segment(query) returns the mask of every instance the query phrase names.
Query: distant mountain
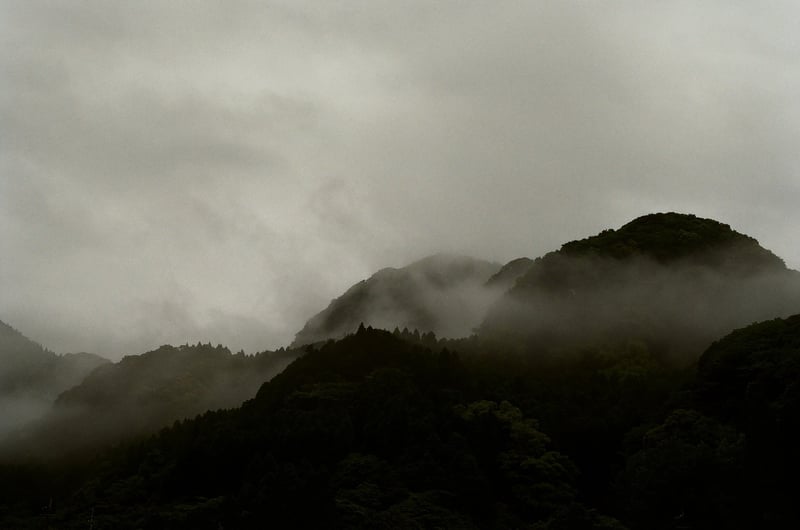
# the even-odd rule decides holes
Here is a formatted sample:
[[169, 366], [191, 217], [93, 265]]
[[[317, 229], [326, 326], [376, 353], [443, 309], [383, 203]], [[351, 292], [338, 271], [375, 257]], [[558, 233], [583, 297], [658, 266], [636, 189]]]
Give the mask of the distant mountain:
[[469, 335], [480, 322], [489, 306], [501, 292], [500, 288], [486, 285], [487, 281], [501, 269], [498, 264], [462, 256], [439, 254], [421, 260], [399, 269], [391, 268], [382, 269], [369, 278], [354, 285], [322, 311], [310, 319], [296, 335], [292, 348], [343, 336], [356, 330], [360, 323], [383, 329], [403, 328], [416, 329], [422, 332], [433, 332], [440, 336], [457, 337]]
[[26, 386], [27, 380], [34, 374], [38, 373], [56, 359], [55, 354], [29, 339], [15, 329], [0, 320], [0, 392], [6, 393], [15, 391]]
[[17, 438], [12, 444], [34, 452], [66, 451], [93, 447], [151, 433], [180, 419], [192, 417], [205, 411], [239, 406], [245, 400], [253, 397], [259, 387], [290, 363], [300, 353], [291, 351], [265, 352], [250, 357], [243, 353], [233, 354], [225, 347], [199, 344], [195, 346], [163, 346], [156, 350], [140, 355], [125, 356], [120, 362], [103, 366], [94, 371], [78, 385], [62, 393], [46, 416]]
[[0, 436], [8, 431], [36, 418], [49, 408], [60, 393], [79, 383], [91, 371], [109, 361], [99, 356], [85, 353], [58, 355], [26, 337], [8, 324], [0, 322]]
[[487, 287], [497, 287], [505, 291], [514, 286], [515, 282], [528, 271], [534, 262], [529, 258], [523, 257], [512, 260], [505, 265], [486, 282]]
[[606, 230], [595, 236], [564, 244], [561, 249], [537, 259], [509, 291], [491, 309], [481, 327], [483, 336], [522, 341], [547, 348], [608, 340], [644, 340], [675, 356], [679, 350], [699, 354], [714, 338], [753, 321], [789, 315], [800, 310], [800, 273], [787, 269], [782, 260], [759, 245], [756, 240], [714, 220], [676, 213], [645, 215], [616, 230]]

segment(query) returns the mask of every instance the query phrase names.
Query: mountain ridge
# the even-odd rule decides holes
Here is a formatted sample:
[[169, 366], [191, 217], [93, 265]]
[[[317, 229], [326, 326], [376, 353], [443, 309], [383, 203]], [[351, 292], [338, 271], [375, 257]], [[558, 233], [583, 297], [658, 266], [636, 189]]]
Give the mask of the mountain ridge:
[[82, 353], [70, 354], [57, 354], [30, 339], [10, 325], [0, 321], [0, 436], [42, 416], [49, 408], [60, 393], [81, 382], [83, 378], [97, 368], [110, 361], [95, 354]]
[[[479, 287], [500, 276], [506, 292], [491, 310], [506, 309], [503, 323], [520, 324], [518, 333], [499, 336], [488, 326], [467, 338], [438, 340], [433, 333], [374, 330], [368, 322], [341, 338], [282, 353], [281, 360], [296, 359], [239, 406], [177, 421], [152, 436], [129, 432], [65, 459], [52, 445], [69, 446], [96, 426], [162, 412], [171, 403], [195, 403], [216, 375], [217, 359], [248, 362], [219, 345], [168, 346], [100, 368], [57, 400], [62, 421], [24, 445], [30, 449], [43, 439], [50, 443], [32, 463], [0, 462], [0, 526], [15, 528], [83, 527], [88, 519], [103, 527], [200, 529], [277, 527], [386, 528], [513, 528], [611, 530], [663, 528], [797, 528], [800, 517], [796, 507], [796, 476], [800, 468], [800, 385], [800, 315], [729, 330], [729, 326], [757, 315], [800, 310], [798, 274], [752, 239], [716, 221], [672, 213], [644, 216], [618, 228], [570, 243], [529, 263], [522, 259], [497, 268]], [[382, 283], [402, 279], [407, 270], [387, 268], [375, 274]], [[438, 289], [448, 285], [448, 274], [424, 276], [423, 286]], [[209, 370], [190, 371], [190, 363], [208, 364]], [[683, 364], [672, 362], [674, 352], [681, 352]], [[350, 289], [362, 293], [367, 279]]]
[[604, 230], [596, 235], [566, 243], [559, 249], [536, 259], [510, 290], [493, 305], [480, 327], [480, 334], [491, 337], [513, 336], [517, 340], [556, 344], [563, 342], [606, 340], [614, 336], [677, 344], [676, 349], [685, 349], [694, 340], [696, 356], [715, 337], [750, 322], [792, 314], [800, 308], [800, 273], [787, 268], [783, 261], [752, 238], [731, 229], [729, 225], [692, 215], [671, 212], [642, 216], [615, 230]]
[[417, 329], [422, 332], [433, 332], [441, 336], [464, 336], [470, 334], [473, 327], [479, 323], [492, 292], [485, 288], [486, 281], [502, 267], [498, 264], [461, 255], [440, 253], [423, 258], [403, 267], [381, 269], [368, 278], [353, 285], [321, 311], [309, 319], [296, 336], [290, 347], [294, 348], [344, 336], [355, 331], [361, 323], [386, 329], [401, 328]]
[[89, 374], [78, 384], [60, 393], [49, 410], [37, 421], [30, 424], [7, 444], [6, 451], [32, 455], [54, 454], [89, 451], [108, 444], [152, 434], [176, 421], [193, 417], [206, 411], [236, 407], [254, 396], [260, 386], [291, 363], [302, 352], [286, 350], [248, 355], [242, 353], [234, 354], [221, 345], [201, 344], [192, 345], [166, 346], [142, 354], [126, 356], [118, 362], [100, 366]]

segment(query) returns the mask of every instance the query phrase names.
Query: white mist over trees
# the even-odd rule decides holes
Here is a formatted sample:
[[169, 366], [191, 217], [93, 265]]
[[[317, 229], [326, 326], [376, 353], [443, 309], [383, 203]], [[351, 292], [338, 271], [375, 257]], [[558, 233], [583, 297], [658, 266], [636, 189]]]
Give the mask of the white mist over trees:
[[60, 393], [80, 383], [93, 370], [109, 361], [92, 354], [77, 354], [57, 355], [29, 339], [8, 324], [0, 322], [0, 438], [31, 421], [43, 416], [51, 407], [53, 402]]
[[507, 280], [500, 279], [492, 283], [487, 283], [501, 269], [500, 265], [464, 256], [437, 254], [398, 269], [389, 268], [379, 271], [369, 278], [353, 286], [333, 301], [327, 308], [311, 318], [297, 334], [292, 346], [299, 346], [342, 337], [355, 331], [359, 324], [390, 330], [394, 328], [432, 332], [442, 338], [456, 338], [470, 335], [483, 319], [488, 308], [502, 293]]
[[661, 350], [662, 355], [679, 357], [682, 362], [691, 362], [715, 339], [750, 322], [794, 314], [800, 307], [800, 273], [786, 268], [782, 260], [759, 245], [757, 241], [713, 220], [671, 213], [644, 216], [625, 225], [618, 230], [607, 230], [595, 236], [563, 245], [561, 249], [537, 259], [509, 292], [492, 307], [481, 329], [483, 337], [509, 338], [538, 345], [542, 348], [587, 345], [618, 340], [642, 340]]

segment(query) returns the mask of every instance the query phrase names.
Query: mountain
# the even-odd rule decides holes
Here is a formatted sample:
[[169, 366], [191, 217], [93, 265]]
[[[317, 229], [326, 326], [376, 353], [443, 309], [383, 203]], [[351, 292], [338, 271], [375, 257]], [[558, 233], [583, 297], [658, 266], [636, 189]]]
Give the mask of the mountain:
[[491, 354], [466, 355], [409, 344], [387, 332], [362, 327], [356, 334], [310, 349], [237, 409], [212, 412], [173, 425], [148, 440], [102, 454], [66, 473], [63, 463], [52, 467], [0, 463], [0, 526], [12, 528], [81, 528], [90, 520], [99, 527], [196, 529], [325, 527], [332, 528], [513, 528], [610, 530], [688, 528], [797, 528], [796, 477], [800, 469], [797, 380], [800, 375], [800, 315], [750, 326], [715, 342], [690, 370], [663, 365], [639, 345], [550, 359]]
[[2, 362], [3, 372], [0, 372], [0, 388], [7, 390], [16, 383], [14, 375], [24, 372], [34, 370], [39, 366], [53, 359], [56, 355], [45, 349], [40, 345], [32, 341], [15, 329], [0, 320], [0, 354]]
[[[438, 339], [431, 333], [389, 332], [362, 326], [344, 338], [250, 358], [206, 345], [162, 348], [94, 371], [84, 383], [61, 395], [54, 414], [23, 442], [31, 458], [0, 452], [0, 528], [162, 528], [199, 530], [225, 528], [507, 528], [599, 530], [799, 528], [797, 479], [800, 466], [800, 315], [764, 321], [731, 332], [728, 327], [755, 315], [798, 309], [798, 274], [754, 240], [716, 221], [678, 214], [655, 214], [563, 247], [531, 263], [514, 265], [522, 276], [503, 280], [509, 290], [494, 304], [479, 333], [461, 339]], [[138, 436], [168, 421], [160, 410], [185, 411], [195, 403], [214, 408], [208, 396], [227, 395], [244, 387], [258, 362], [275, 365], [292, 362], [237, 408], [211, 411], [174, 423], [150, 437]], [[83, 453], [63, 451], [91, 433], [102, 441]], [[358, 310], [373, 293], [368, 290], [348, 306]], [[447, 285], [448, 277], [435, 277], [424, 284]], [[137, 432], [124, 428], [153, 420]]]
[[88, 374], [96, 368], [109, 362], [100, 356], [85, 353], [58, 355], [29, 339], [8, 324], [0, 321], [0, 436], [38, 417], [48, 409], [59, 394], [77, 384]]
[[800, 273], [787, 269], [782, 260], [759, 245], [756, 240], [714, 220], [676, 213], [644, 215], [616, 230], [606, 230], [593, 237], [564, 244], [561, 249], [537, 259], [502, 298], [491, 308], [481, 327], [481, 334], [486, 337], [537, 346], [540, 350], [554, 350], [611, 340], [642, 340], [669, 356], [699, 355], [712, 339], [753, 321], [789, 315], [800, 310]]
[[311, 318], [296, 335], [291, 347], [298, 347], [344, 336], [355, 331], [360, 323], [384, 329], [407, 328], [449, 337], [459, 337], [471, 334], [474, 327], [479, 324], [491, 302], [502, 292], [485, 284], [501, 268], [497, 264], [462, 256], [438, 254], [423, 259], [402, 268], [387, 268], [379, 271], [369, 278], [354, 285], [341, 296], [332, 301], [328, 307]]
[[653, 521], [674, 521], [678, 514], [686, 528], [796, 528], [800, 523], [797, 478], [800, 468], [800, 314], [784, 319], [774, 319], [738, 329], [712, 344], [699, 359], [694, 380], [675, 408], [660, 422], [638, 432], [628, 449], [627, 464], [618, 481], [619, 489], [626, 492], [632, 520], [641, 528], [663, 527], [653, 525]]
[[[385, 331], [361, 328], [355, 335], [311, 349], [261, 389], [254, 399], [235, 410], [214, 412], [177, 424], [141, 445], [118, 452], [118, 460], [106, 461], [80, 491], [64, 503], [57, 497], [49, 523], [57, 527], [76, 527], [92, 516], [98, 527], [195, 529], [244, 528], [522, 528], [535, 521], [582, 519], [593, 528], [622, 529], [614, 520], [584, 508], [577, 500], [575, 465], [557, 449], [538, 424], [510, 402], [472, 399], [466, 390], [480, 379], [462, 369], [458, 357], [446, 351], [436, 352], [403, 342]], [[10, 505], [19, 497], [38, 498], [35, 493], [11, 487], [0, 470], [0, 492]], [[0, 511], [0, 523], [34, 529], [37, 519], [10, 521]]]
[[191, 417], [209, 410], [235, 407], [253, 396], [261, 385], [279, 372], [300, 353], [290, 351], [266, 352], [250, 356], [243, 353], [233, 354], [225, 347], [199, 344], [195, 346], [163, 346], [156, 350], [139, 355], [126, 356], [119, 362], [103, 366], [94, 371], [79, 384], [60, 394], [47, 414], [12, 441], [10, 445], [25, 452], [46, 453], [87, 449], [152, 433], [176, 420]]
[[512, 260], [505, 265], [485, 283], [489, 287], [502, 289], [504, 292], [513, 287], [516, 281], [528, 271], [534, 262], [529, 258], [523, 257]]

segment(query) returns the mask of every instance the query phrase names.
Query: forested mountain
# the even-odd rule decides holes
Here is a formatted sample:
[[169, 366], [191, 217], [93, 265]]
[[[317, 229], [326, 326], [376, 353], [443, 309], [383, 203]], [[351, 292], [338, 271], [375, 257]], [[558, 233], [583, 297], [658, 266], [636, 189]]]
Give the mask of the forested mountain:
[[109, 362], [99, 356], [85, 353], [58, 355], [27, 338], [21, 333], [7, 324], [0, 322], [0, 437], [12, 430], [39, 416], [49, 409], [56, 397], [62, 392], [81, 382], [86, 375], [99, 366]]
[[343, 336], [356, 330], [360, 323], [385, 329], [402, 328], [416, 329], [422, 332], [433, 332], [438, 336], [457, 337], [469, 335], [482, 319], [487, 308], [502, 291], [485, 283], [501, 268], [497, 264], [462, 256], [436, 254], [399, 269], [391, 268], [382, 269], [369, 278], [354, 285], [322, 311], [311, 318], [297, 334], [291, 347], [297, 347]]
[[14, 328], [0, 321], [0, 393], [6, 394], [19, 392], [54, 397], [64, 390], [80, 382], [87, 373], [108, 360], [93, 354], [82, 353], [58, 355], [26, 337]]
[[676, 400], [679, 407], [668, 414], [664, 421], [630, 438], [629, 456], [618, 483], [625, 493], [630, 518], [643, 528], [651, 521], [661, 521], [664, 528], [669, 520], [681, 520], [690, 528], [764, 528], [787, 529], [800, 527], [797, 478], [800, 468], [800, 314], [786, 319], [777, 319], [755, 324], [736, 331], [711, 346], [699, 360], [694, 381], [685, 394]]
[[[352, 336], [307, 353], [270, 382], [239, 409], [210, 413], [172, 427], [146, 443], [109, 453], [96, 469], [83, 464], [80, 472], [17, 466], [0, 468], [10, 508], [2, 522], [17, 528], [34, 528], [46, 521], [57, 528], [80, 528], [90, 516], [100, 528], [278, 528], [512, 528], [557, 529], [797, 528], [796, 477], [800, 461], [796, 382], [800, 377], [800, 318], [762, 323], [733, 333], [707, 350], [696, 369], [682, 370], [660, 363], [632, 344], [627, 350], [589, 352], [557, 359], [469, 355], [411, 345], [383, 331], [364, 329]], [[57, 500], [45, 512], [25, 513], [26, 504], [45, 504], [49, 495]], [[74, 494], [75, 473], [92, 476], [78, 496]], [[28, 477], [21, 487], [11, 480], [22, 475]]]
[[192, 417], [208, 410], [236, 407], [253, 396], [263, 383], [285, 368], [301, 352], [293, 351], [265, 352], [250, 356], [243, 353], [233, 354], [225, 347], [199, 344], [194, 346], [165, 346], [144, 354], [127, 356], [117, 363], [108, 364], [94, 371], [78, 385], [60, 394], [54, 405], [42, 419], [7, 443], [6, 450], [24, 454], [47, 454], [92, 449], [105, 444], [152, 433], [176, 420]]
[[[52, 414], [23, 437], [25, 451], [0, 452], [0, 528], [118, 529], [321, 528], [518, 528], [541, 530], [793, 529], [800, 527], [797, 478], [800, 465], [800, 315], [774, 320], [775, 315], [800, 312], [797, 274], [753, 240], [716, 221], [678, 214], [656, 214], [637, 219], [621, 228], [569, 244], [531, 263], [521, 259], [503, 267], [441, 257], [403, 269], [382, 271], [333, 302], [305, 337], [324, 337], [320, 329], [345, 334], [355, 319], [386, 307], [419, 309], [417, 289], [449, 290], [451, 285], [504, 285], [508, 292], [495, 304], [477, 334], [447, 340], [417, 329], [390, 332], [359, 324], [352, 334], [303, 348], [248, 357], [207, 345], [166, 347], [97, 369], [80, 385], [60, 395]], [[149, 430], [209, 409], [231, 407], [250, 396], [240, 407], [206, 412], [143, 438]], [[771, 319], [733, 331], [739, 321], [766, 314]], [[372, 303], [385, 290], [387, 305]]]
[[496, 287], [502, 289], [504, 292], [514, 286], [515, 282], [529, 270], [533, 263], [532, 259], [525, 257], [512, 260], [505, 265], [486, 282], [487, 287]]
[[643, 341], [677, 360], [692, 360], [715, 338], [750, 322], [792, 314], [800, 307], [800, 273], [787, 269], [782, 261], [752, 238], [741, 234], [718, 222], [689, 215], [668, 213], [643, 216], [616, 230], [606, 230], [595, 236], [563, 245], [561, 249], [537, 259], [509, 291], [493, 306], [481, 327], [483, 337], [557, 351], [566, 345], [593, 344], [622, 337]]
[[93, 505], [96, 525], [118, 528], [262, 528], [266, 524], [278, 528], [397, 528], [430, 527], [456, 528], [515, 527], [526, 521], [564, 521], [574, 519], [618, 529], [613, 520], [590, 511], [578, 502], [576, 484], [578, 471], [568, 457], [558, 451], [536, 422], [513, 403], [488, 399], [493, 383], [481, 381], [482, 366], [462, 363], [458, 355], [445, 351], [436, 352], [403, 342], [384, 331], [361, 329], [357, 334], [308, 353], [267, 384], [242, 409], [210, 413], [167, 430], [146, 445], [118, 455], [98, 477], [97, 486], [81, 493], [81, 500], [57, 506], [51, 520], [60, 527], [85, 518]]

